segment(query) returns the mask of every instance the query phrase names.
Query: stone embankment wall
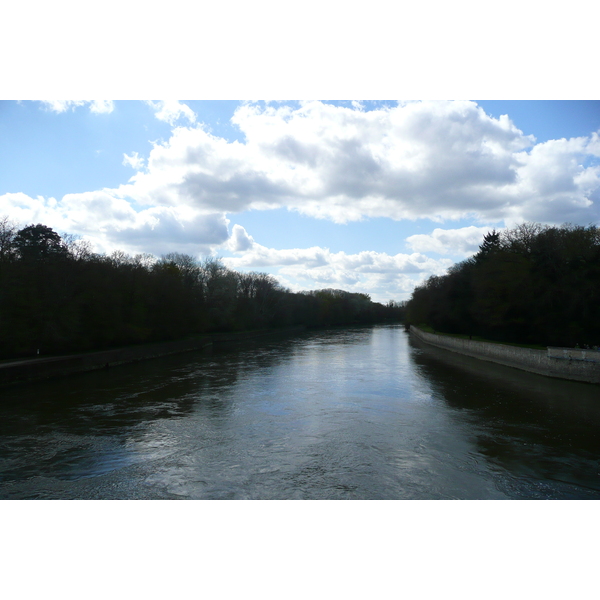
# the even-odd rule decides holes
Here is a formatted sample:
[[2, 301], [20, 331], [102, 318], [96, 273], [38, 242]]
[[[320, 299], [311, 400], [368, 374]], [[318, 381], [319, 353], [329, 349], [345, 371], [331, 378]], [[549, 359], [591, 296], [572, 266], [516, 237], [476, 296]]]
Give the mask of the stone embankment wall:
[[600, 363], [600, 351], [589, 349], [566, 348], [560, 347], [548, 347], [548, 356], [554, 358], [573, 360], [580, 360]]
[[95, 370], [164, 356], [197, 350], [211, 346], [215, 343], [236, 343], [265, 336], [284, 335], [296, 332], [305, 329], [302, 327], [280, 329], [216, 334], [211, 334], [195, 338], [156, 343], [75, 355], [31, 359], [0, 363], [0, 386], [8, 384], [59, 377], [78, 372]]
[[592, 350], [584, 350], [561, 348], [550, 348], [543, 350], [524, 348], [514, 346], [476, 341], [425, 332], [412, 325], [409, 330], [413, 335], [427, 343], [465, 355], [484, 360], [547, 376], [593, 383], [600, 383], [600, 353]]

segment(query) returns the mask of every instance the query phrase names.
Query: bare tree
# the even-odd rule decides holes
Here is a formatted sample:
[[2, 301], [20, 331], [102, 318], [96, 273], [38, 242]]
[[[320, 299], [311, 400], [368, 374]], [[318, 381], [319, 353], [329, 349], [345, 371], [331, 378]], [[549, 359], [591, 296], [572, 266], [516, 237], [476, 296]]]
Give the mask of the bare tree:
[[67, 249], [69, 255], [74, 259], [80, 261], [90, 260], [94, 253], [93, 250], [93, 245], [88, 240], [84, 240], [78, 235], [68, 233], [64, 233], [61, 237], [64, 245]]
[[16, 222], [12, 221], [8, 216], [0, 217], [0, 261], [5, 261], [11, 259], [9, 258], [15, 254], [14, 240], [18, 231]]

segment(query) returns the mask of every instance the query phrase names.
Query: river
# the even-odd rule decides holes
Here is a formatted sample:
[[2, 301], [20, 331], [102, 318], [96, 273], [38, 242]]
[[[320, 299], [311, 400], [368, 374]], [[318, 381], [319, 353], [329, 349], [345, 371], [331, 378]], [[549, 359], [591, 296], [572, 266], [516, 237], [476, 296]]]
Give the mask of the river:
[[600, 386], [552, 379], [436, 349], [410, 337], [399, 325], [307, 331], [293, 337], [265, 339], [169, 357], [0, 390], [0, 499], [600, 499]]

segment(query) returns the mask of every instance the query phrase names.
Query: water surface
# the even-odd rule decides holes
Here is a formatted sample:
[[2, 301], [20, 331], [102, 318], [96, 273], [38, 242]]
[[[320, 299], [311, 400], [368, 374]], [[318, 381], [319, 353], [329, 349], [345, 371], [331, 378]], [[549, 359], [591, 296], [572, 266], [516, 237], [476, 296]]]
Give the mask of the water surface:
[[25, 499], [507, 499], [600, 499], [600, 386], [551, 379], [436, 349], [411, 338], [398, 325], [307, 332], [292, 338], [263, 340], [238, 346], [184, 354], [51, 381], [0, 390], [0, 498]]

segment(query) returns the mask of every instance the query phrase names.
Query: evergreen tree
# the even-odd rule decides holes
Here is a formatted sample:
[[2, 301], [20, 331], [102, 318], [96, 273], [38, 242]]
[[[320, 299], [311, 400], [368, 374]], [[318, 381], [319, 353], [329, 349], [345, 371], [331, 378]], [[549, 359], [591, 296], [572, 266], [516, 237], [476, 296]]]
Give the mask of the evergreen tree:
[[484, 237], [483, 241], [479, 248], [479, 252], [474, 256], [475, 260], [480, 261], [484, 259], [497, 252], [500, 248], [500, 235], [494, 228], [492, 231], [487, 233]]

